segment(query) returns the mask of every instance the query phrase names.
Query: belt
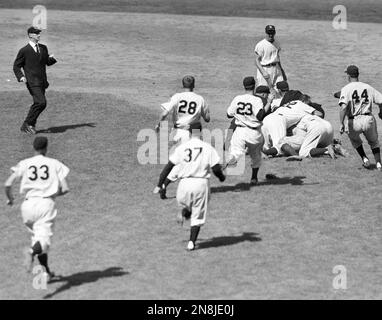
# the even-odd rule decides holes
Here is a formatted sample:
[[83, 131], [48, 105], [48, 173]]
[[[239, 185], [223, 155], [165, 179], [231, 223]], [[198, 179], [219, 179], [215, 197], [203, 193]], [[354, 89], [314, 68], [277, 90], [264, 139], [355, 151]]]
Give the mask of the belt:
[[244, 125], [236, 125], [239, 127], [248, 128], [253, 130], [257, 130], [260, 128], [258, 127], [252, 127]]
[[279, 63], [277, 62], [273, 62], [275, 63], [271, 63], [266, 65], [262, 65], [262, 67], [270, 67], [275, 66]]
[[367, 113], [363, 114], [360, 114], [347, 117], [351, 120], [358, 116], [365, 115], [372, 115], [372, 113]]

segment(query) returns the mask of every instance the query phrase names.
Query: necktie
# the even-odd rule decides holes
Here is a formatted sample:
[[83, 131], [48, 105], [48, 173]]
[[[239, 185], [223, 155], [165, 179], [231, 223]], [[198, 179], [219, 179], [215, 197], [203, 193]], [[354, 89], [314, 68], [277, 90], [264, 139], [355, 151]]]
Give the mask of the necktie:
[[38, 44], [36, 44], [36, 51], [39, 55], [40, 53], [40, 52]]

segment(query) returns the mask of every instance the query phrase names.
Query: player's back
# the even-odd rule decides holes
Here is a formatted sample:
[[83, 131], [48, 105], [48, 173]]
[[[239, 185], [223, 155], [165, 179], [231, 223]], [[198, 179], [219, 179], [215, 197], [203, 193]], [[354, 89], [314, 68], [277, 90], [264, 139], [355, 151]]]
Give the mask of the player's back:
[[234, 116], [236, 120], [236, 125], [244, 125], [251, 128], [258, 128], [262, 126], [262, 122], [258, 120], [257, 115], [260, 110], [263, 109], [263, 102], [261, 98], [257, 96], [250, 94], [243, 94], [235, 97], [228, 108], [227, 113], [230, 116]]
[[49, 197], [57, 193], [61, 180], [68, 174], [69, 170], [67, 167], [57, 160], [52, 158], [46, 157], [42, 155], [36, 155], [36, 156], [20, 161], [19, 164], [11, 169], [21, 177], [20, 188], [20, 193], [26, 193], [26, 197]]
[[209, 178], [210, 176], [211, 167], [217, 164], [220, 160], [216, 150], [209, 144], [203, 141], [196, 137], [192, 137], [191, 139], [183, 143], [175, 149], [173, 155], [169, 158], [173, 163], [178, 165], [177, 174], [177, 178], [187, 178], [191, 177], [196, 178]]
[[382, 94], [369, 85], [359, 81], [351, 82], [341, 89], [341, 96], [338, 104], [345, 103], [346, 105], [350, 104], [350, 116], [354, 116], [364, 114], [371, 114], [372, 110], [373, 102], [378, 103], [382, 103]]
[[174, 115], [175, 127], [183, 129], [188, 129], [190, 125], [201, 121], [202, 115], [208, 113], [208, 108], [204, 98], [200, 95], [193, 92], [187, 92], [178, 93], [173, 96], [170, 102]]
[[298, 123], [305, 115], [312, 114], [314, 113], [315, 109], [301, 101], [297, 100], [298, 101], [293, 101], [277, 109], [275, 112], [280, 114], [286, 118], [287, 123], [287, 127], [289, 127], [294, 125]]

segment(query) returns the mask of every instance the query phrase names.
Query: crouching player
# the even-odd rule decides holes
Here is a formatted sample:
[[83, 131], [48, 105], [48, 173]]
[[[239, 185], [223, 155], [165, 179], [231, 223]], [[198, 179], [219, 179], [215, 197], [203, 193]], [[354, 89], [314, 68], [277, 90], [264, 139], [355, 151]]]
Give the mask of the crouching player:
[[176, 177], [181, 180], [178, 185], [176, 198], [179, 205], [182, 209], [179, 219], [184, 220], [190, 219], [190, 238], [187, 247], [188, 250], [194, 250], [196, 241], [201, 227], [205, 224], [210, 194], [209, 180], [211, 171], [218, 177], [221, 182], [225, 181], [225, 176], [219, 163], [220, 159], [216, 150], [209, 144], [200, 139], [201, 131], [201, 127], [200, 123], [195, 123], [190, 126], [191, 138], [177, 147], [169, 158], [169, 162], [161, 172], [157, 188], [160, 188], [161, 199], [165, 198], [165, 194], [166, 186], [171, 182], [167, 177], [175, 165], [176, 167]]

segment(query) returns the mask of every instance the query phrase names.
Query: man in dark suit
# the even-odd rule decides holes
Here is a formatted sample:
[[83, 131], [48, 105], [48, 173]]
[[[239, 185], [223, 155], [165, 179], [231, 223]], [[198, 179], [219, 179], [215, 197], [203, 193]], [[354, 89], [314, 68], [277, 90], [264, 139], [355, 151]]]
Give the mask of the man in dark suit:
[[47, 101], [46, 103], [45, 91], [49, 85], [46, 73], [46, 66], [54, 65], [57, 61], [52, 54], [49, 56], [47, 46], [39, 43], [41, 30], [32, 26], [27, 31], [30, 42], [24, 47], [20, 49], [14, 62], [13, 70], [18, 81], [26, 83], [28, 89], [33, 98], [33, 103], [25, 120], [20, 129], [23, 132], [33, 134], [37, 133], [35, 127], [37, 119], [41, 113], [46, 107]]

